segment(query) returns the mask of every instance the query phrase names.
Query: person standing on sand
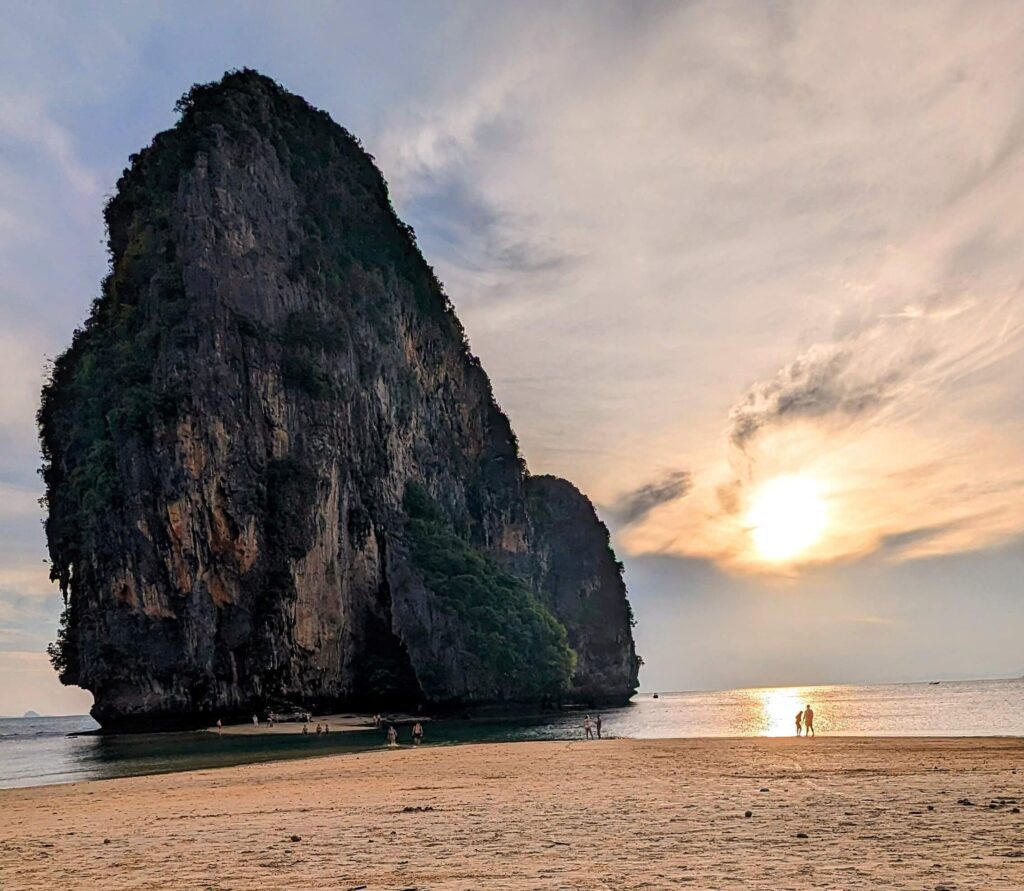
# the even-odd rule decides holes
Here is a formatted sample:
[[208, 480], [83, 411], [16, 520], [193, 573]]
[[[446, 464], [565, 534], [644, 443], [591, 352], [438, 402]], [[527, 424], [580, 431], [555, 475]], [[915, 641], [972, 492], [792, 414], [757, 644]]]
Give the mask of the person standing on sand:
[[805, 736], [813, 736], [815, 735], [813, 723], [814, 717], [814, 712], [809, 703], [807, 704], [803, 714], [803, 720], [805, 731]]
[[216, 724], [218, 734], [222, 732], [222, 722], [220, 718], [218, 718]]
[[797, 738], [801, 736], [803, 711], [798, 711], [795, 718], [796, 734]]
[[595, 719], [595, 724], [597, 740], [602, 738], [602, 717], [598, 714]]
[[254, 713], [252, 717], [253, 726], [258, 728], [259, 724], [259, 720], [258, 715]]
[[397, 731], [393, 725], [389, 725], [387, 733], [387, 744], [392, 747], [397, 746]]
[[593, 740], [593, 734], [591, 724], [591, 720], [589, 714], [586, 714], [584, 720], [584, 724], [585, 738], [589, 740]]

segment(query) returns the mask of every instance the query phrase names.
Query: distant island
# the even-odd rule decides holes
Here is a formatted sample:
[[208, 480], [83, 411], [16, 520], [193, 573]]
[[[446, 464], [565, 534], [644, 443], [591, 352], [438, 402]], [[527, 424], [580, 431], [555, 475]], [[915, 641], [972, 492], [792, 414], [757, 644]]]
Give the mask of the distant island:
[[28, 710], [21, 716], [24, 718], [39, 718], [43, 716], [32, 710]]

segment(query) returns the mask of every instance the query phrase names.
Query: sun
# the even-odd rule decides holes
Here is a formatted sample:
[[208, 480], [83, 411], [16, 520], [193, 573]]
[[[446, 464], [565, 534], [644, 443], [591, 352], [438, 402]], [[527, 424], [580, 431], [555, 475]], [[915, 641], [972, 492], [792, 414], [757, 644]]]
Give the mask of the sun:
[[764, 483], [756, 492], [746, 518], [756, 550], [762, 559], [771, 562], [787, 561], [797, 557], [820, 540], [827, 525], [827, 509], [816, 480], [800, 475], [789, 475], [775, 478]]

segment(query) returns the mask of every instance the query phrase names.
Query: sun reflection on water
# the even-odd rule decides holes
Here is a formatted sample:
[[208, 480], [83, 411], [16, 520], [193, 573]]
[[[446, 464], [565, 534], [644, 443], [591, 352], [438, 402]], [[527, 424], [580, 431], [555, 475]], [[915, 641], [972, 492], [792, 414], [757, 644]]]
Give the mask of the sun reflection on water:
[[757, 712], [755, 733], [760, 736], [770, 737], [795, 736], [795, 715], [804, 708], [805, 702], [804, 691], [798, 688], [766, 688], [751, 691], [752, 703]]

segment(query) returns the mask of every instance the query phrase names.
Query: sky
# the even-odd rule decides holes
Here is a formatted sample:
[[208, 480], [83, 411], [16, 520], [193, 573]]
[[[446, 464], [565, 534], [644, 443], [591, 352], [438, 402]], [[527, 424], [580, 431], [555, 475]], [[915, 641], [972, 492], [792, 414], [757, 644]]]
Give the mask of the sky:
[[395, 204], [439, 274], [516, 430], [531, 471], [569, 477], [593, 498], [626, 567], [646, 690], [1008, 676], [1024, 674], [1024, 12], [1016, 2], [743, 2], [63, 3], [0, 1], [0, 581], [0, 714], [82, 712], [92, 697], [58, 684], [43, 652], [56, 627], [61, 598], [47, 579], [34, 415], [48, 357], [58, 355], [86, 315], [107, 266], [101, 209], [128, 157], [176, 121], [173, 103], [190, 85], [247, 65], [270, 75], [359, 136], [388, 179]]

